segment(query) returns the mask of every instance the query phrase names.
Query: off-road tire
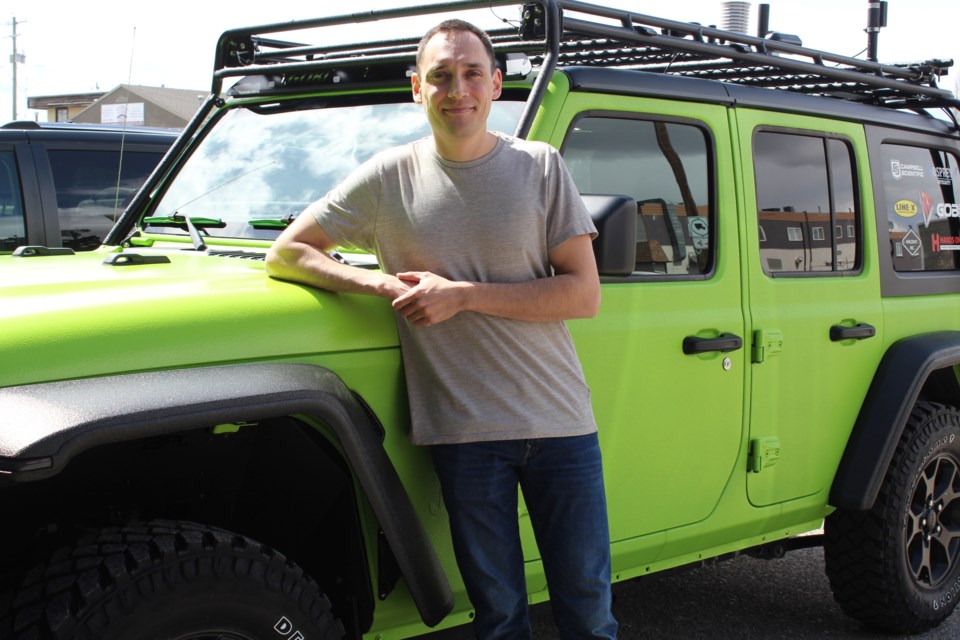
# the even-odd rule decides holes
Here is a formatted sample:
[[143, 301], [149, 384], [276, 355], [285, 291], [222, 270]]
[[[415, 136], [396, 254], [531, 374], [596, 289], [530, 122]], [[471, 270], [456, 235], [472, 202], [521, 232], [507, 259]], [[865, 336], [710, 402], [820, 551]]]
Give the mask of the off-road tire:
[[330, 603], [314, 581], [281, 554], [246, 537], [209, 526], [179, 522], [153, 522], [146, 525], [106, 529], [58, 551], [48, 562], [28, 574], [14, 599], [9, 618], [0, 626], [18, 640], [259, 640], [301, 637], [330, 640], [344, 637], [344, 629], [330, 612]]
[[824, 547], [827, 574], [836, 600], [847, 614], [871, 626], [899, 633], [917, 633], [935, 626], [950, 615], [960, 598], [960, 412], [956, 408], [920, 401], [913, 409], [873, 507], [870, 511], [838, 510], [826, 519]]

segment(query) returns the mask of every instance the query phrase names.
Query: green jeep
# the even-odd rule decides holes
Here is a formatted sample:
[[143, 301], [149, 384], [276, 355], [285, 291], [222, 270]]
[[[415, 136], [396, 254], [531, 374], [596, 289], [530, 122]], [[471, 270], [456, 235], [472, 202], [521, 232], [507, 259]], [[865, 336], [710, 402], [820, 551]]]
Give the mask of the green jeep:
[[[933, 627], [950, 615], [960, 597], [960, 137], [954, 96], [935, 85], [951, 61], [885, 65], [804, 48], [776, 35], [756, 37], [570, 1], [542, 0], [521, 6], [521, 25], [491, 31], [506, 79], [491, 125], [559, 147], [601, 232], [594, 245], [604, 291], [598, 318], [569, 323], [590, 385], [604, 450], [615, 582], [746, 553], [772, 557], [799, 547], [822, 543], [834, 596], [848, 614], [870, 626], [907, 634]], [[408, 413], [394, 316], [386, 300], [321, 291], [265, 277], [262, 260], [271, 242], [294, 216], [377, 150], [428, 134], [426, 120], [410, 98], [409, 77], [417, 36], [335, 44], [343, 24], [379, 21], [384, 33], [406, 16], [516, 4], [508, 0], [474, 0], [225, 31], [217, 45], [212, 94], [97, 251], [27, 246], [0, 260], [0, 638], [190, 639], [401, 638], [468, 624], [472, 614], [451, 551], [445, 512], [427, 452], [408, 443]], [[519, 509], [531, 603], [549, 599], [525, 509]], [[376, 270], [372, 256], [342, 251], [342, 259]]]

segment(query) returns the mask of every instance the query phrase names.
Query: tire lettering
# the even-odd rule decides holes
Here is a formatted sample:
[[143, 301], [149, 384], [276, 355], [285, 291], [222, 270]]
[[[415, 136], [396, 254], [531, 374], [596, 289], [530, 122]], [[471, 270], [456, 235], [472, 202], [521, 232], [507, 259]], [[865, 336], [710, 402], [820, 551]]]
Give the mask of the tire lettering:
[[938, 450], [953, 443], [957, 435], [952, 433], [946, 436], [945, 436], [931, 445], [926, 456], [920, 465], [924, 465], [934, 454]]
[[294, 629], [293, 624], [289, 619], [282, 615], [273, 628], [279, 635], [287, 638], [290, 640], [305, 640], [305, 636], [301, 632]]
[[953, 584], [948, 591], [939, 597], [932, 600], [932, 609], [936, 611], [943, 607], [950, 605], [956, 596], [960, 595], [960, 577]]
[[291, 621], [282, 615], [278, 622], [275, 624], [274, 629], [279, 635], [284, 636], [289, 636], [293, 630], [293, 626]]

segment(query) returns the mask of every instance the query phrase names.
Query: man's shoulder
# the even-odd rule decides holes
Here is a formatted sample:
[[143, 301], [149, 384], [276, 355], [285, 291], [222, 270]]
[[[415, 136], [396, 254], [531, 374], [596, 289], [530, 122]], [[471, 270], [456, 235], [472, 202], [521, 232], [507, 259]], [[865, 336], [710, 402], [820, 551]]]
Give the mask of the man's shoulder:
[[553, 147], [547, 143], [540, 141], [529, 140], [521, 138], [508, 134], [500, 132], [493, 132], [505, 142], [507, 146], [519, 150], [531, 153], [549, 153], [555, 150]]
[[547, 143], [540, 141], [533, 141], [515, 137], [504, 133], [496, 132], [496, 135], [504, 141], [506, 148], [514, 152], [528, 156], [542, 163], [552, 156], [558, 155], [556, 149]]
[[377, 168], [388, 170], [395, 168], [413, 160], [420, 154], [424, 152], [424, 143], [429, 142], [429, 138], [423, 138], [385, 149], [376, 153], [368, 162], [373, 163]]

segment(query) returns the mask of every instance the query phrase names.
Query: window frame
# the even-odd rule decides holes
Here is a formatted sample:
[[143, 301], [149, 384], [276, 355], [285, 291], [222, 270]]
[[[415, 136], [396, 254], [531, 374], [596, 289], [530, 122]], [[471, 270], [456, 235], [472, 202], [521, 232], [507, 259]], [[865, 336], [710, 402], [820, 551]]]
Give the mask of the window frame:
[[960, 136], [955, 132], [947, 132], [945, 123], [940, 133], [933, 130], [937, 124], [932, 122], [930, 130], [924, 131], [903, 130], [876, 125], [866, 125], [865, 129], [870, 165], [877, 168], [872, 171], [871, 179], [875, 205], [874, 209], [877, 233], [877, 245], [882, 248], [879, 252], [881, 295], [885, 297], [897, 297], [944, 294], [955, 294], [960, 286], [960, 271], [929, 271], [897, 272], [893, 267], [892, 252], [886, 249], [891, 246], [887, 223], [887, 203], [885, 195], [882, 166], [882, 145], [889, 144], [915, 146], [952, 153], [960, 158]]
[[[884, 160], [878, 173], [884, 190], [880, 193], [883, 197], [888, 233], [898, 215], [892, 215], [894, 207], [905, 200], [913, 202], [912, 197], [905, 194], [903, 187], [895, 197], [890, 191], [897, 191], [895, 185], [902, 179], [897, 176], [891, 181], [891, 174], [888, 170], [891, 155], [895, 154], [901, 158], [906, 156], [899, 154], [915, 153], [922, 158], [923, 168], [931, 170], [930, 178], [939, 183], [940, 179], [931, 172], [936, 165], [930, 162], [931, 155], [938, 154], [951, 157], [956, 175], [952, 177], [950, 187], [953, 197], [953, 202], [937, 203], [951, 206], [955, 209], [960, 203], [960, 153], [956, 150], [944, 149], [916, 144], [902, 144], [889, 141], [881, 143], [881, 154]], [[954, 252], [951, 258], [954, 268], [933, 269], [921, 259], [920, 267], [915, 269], [905, 268], [898, 269], [894, 258], [905, 259], [900, 243], [890, 244], [901, 251], [893, 251], [891, 263], [895, 272], [899, 274], [910, 273], [960, 273], [960, 254]], [[921, 195], [935, 192], [936, 187], [931, 184], [926, 186], [908, 183], [915, 194], [919, 188]], [[950, 221], [954, 227], [950, 232], [950, 238], [955, 238], [960, 232], [955, 221]], [[930, 222], [926, 212], [924, 218], [924, 232], [929, 226]], [[921, 205], [914, 203], [918, 212]], [[940, 242], [931, 238], [931, 244]], [[920, 231], [918, 224], [914, 234]], [[933, 247], [932, 251], [938, 251], [938, 247]], [[915, 260], [916, 256], [911, 253], [911, 258]], [[943, 195], [941, 183], [941, 200]], [[934, 236], [939, 232], [933, 231]], [[902, 178], [908, 180], [913, 178]]]
[[[710, 248], [710, 265], [703, 274], [655, 274], [636, 272], [626, 277], [602, 277], [600, 282], [651, 282], [706, 281], [714, 278], [717, 272], [719, 245], [719, 238], [717, 234], [718, 215], [717, 206], [718, 198], [716, 152], [716, 140], [713, 130], [705, 121], [694, 118], [636, 111], [628, 111], [616, 109], [586, 109], [575, 114], [564, 131], [562, 143], [558, 149], [563, 158], [571, 132], [585, 118], [604, 118], [694, 126], [704, 137], [707, 167], [708, 231], [708, 241]], [[592, 195], [587, 192], [582, 195]]]
[[[808, 137], [822, 141], [824, 156], [824, 166], [827, 171], [828, 198], [831, 206], [829, 227], [839, 224], [836, 217], [837, 211], [833, 211], [835, 198], [834, 181], [827, 144], [828, 140], [836, 140], [843, 144], [847, 150], [850, 160], [850, 172], [855, 208], [855, 217], [853, 224], [855, 232], [852, 236], [857, 248], [855, 263], [851, 269], [840, 270], [782, 271], [770, 271], [767, 267], [767, 261], [761, 252], [761, 247], [757, 243], [757, 253], [761, 269], [766, 277], [775, 279], [784, 278], [851, 277], [863, 273], [865, 248], [862, 241], [862, 234], [864, 210], [864, 200], [859, 180], [860, 168], [863, 164], [857, 157], [857, 148], [852, 138], [848, 135], [817, 129], [769, 126], [754, 127], [750, 133], [751, 162], [753, 169], [754, 192], [755, 206], [759, 207], [758, 189], [759, 183], [757, 175], [758, 166], [755, 143], [758, 133], [769, 133]], [[838, 236], [831, 232], [831, 262], [835, 265], [837, 261]], [[760, 230], [759, 219], [755, 217], [756, 228]], [[758, 211], [752, 214], [757, 217]]]

